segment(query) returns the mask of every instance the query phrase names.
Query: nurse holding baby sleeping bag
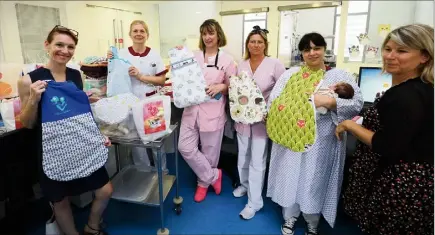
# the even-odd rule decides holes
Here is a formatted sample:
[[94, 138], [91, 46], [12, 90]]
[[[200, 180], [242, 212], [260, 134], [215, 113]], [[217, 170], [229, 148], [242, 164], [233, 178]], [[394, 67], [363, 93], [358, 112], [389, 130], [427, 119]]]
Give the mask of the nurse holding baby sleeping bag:
[[[131, 23], [129, 33], [130, 37], [133, 42], [133, 45], [125, 49], [124, 48], [119, 50], [117, 55], [114, 55], [112, 51], [108, 51], [107, 59], [119, 58], [130, 64], [127, 72], [131, 79], [131, 90], [133, 94], [141, 100], [156, 94], [157, 92], [155, 86], [163, 86], [166, 79], [165, 75], [168, 71], [165, 66], [158, 52], [146, 46], [146, 42], [149, 36], [149, 29], [146, 23], [141, 20], [136, 20]], [[149, 156], [153, 155], [154, 162], [156, 162], [156, 151], [150, 151], [150, 150], [138, 147], [132, 147], [132, 154], [135, 165], [139, 165], [147, 168], [151, 167]], [[165, 173], [167, 173], [165, 153], [163, 154], [162, 161], [162, 167]]]
[[[222, 171], [217, 168], [226, 119], [225, 107], [226, 103], [226, 96], [228, 89], [229, 81], [229, 77], [236, 73], [236, 67], [234, 61], [231, 56], [218, 49], [226, 45], [226, 37], [219, 23], [216, 20], [210, 19], [204, 22], [200, 27], [199, 51], [194, 51], [194, 56], [201, 68], [206, 84], [206, 91], [209, 96], [213, 98], [208, 101], [194, 105], [185, 108], [182, 116], [178, 149], [182, 156], [198, 177], [198, 183], [194, 198], [195, 202], [200, 202], [205, 199], [209, 186], [212, 186], [217, 194], [221, 193]], [[219, 94], [224, 94], [218, 99]], [[177, 48], [181, 50], [182, 46]], [[201, 149], [198, 148], [200, 143]]]
[[229, 90], [231, 115], [235, 122], [235, 128], [237, 132], [238, 146], [238, 169], [241, 185], [232, 192], [235, 197], [241, 197], [248, 193], [248, 201], [245, 207], [240, 213], [241, 219], [251, 219], [263, 206], [262, 192], [266, 167], [266, 163], [268, 138], [264, 121], [264, 117], [266, 114], [266, 103], [269, 99], [269, 95], [277, 80], [285, 70], [284, 65], [277, 59], [268, 57], [268, 41], [267, 36], [268, 30], [255, 26], [246, 39], [245, 46], [245, 59], [239, 63], [238, 70], [238, 77], [231, 77], [231, 86]]

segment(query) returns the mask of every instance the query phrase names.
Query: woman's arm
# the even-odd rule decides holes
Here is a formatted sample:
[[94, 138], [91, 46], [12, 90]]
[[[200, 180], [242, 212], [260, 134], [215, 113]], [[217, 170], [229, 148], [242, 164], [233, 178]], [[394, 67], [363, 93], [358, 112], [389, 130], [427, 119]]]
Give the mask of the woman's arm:
[[343, 139], [341, 137], [341, 133], [345, 131], [349, 132], [353, 135], [359, 140], [371, 148], [372, 146], [372, 139], [375, 133], [374, 132], [363, 127], [351, 120], [345, 120], [337, 126], [336, 131], [336, 136], [339, 140]]
[[25, 75], [18, 80], [18, 91], [22, 106], [20, 116], [20, 120], [26, 128], [32, 129], [34, 126], [37, 118], [38, 106], [41, 96], [41, 95], [45, 90], [46, 83], [42, 81], [38, 81], [32, 84], [31, 80], [29, 75]]
[[136, 78], [142, 82], [147, 83], [149, 83], [153, 85], [163, 86], [165, 84], [166, 78], [165, 74], [158, 76], [150, 76], [148, 75], [138, 74]]

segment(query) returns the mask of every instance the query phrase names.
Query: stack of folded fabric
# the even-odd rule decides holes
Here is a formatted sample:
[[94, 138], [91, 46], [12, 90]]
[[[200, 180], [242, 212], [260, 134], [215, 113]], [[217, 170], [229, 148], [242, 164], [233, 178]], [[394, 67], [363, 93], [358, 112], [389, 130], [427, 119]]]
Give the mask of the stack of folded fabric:
[[172, 82], [171, 80], [167, 80], [164, 85], [165, 86], [160, 87], [159, 92], [160, 95], [163, 95], [170, 96], [172, 100], [173, 97]]
[[81, 65], [80, 69], [85, 76], [84, 83], [84, 89], [90, 96], [97, 97], [105, 97], [106, 95], [107, 87], [106, 82], [107, 84], [107, 76], [108, 72], [107, 67], [107, 58], [102, 57], [91, 56], [84, 59], [80, 64]]

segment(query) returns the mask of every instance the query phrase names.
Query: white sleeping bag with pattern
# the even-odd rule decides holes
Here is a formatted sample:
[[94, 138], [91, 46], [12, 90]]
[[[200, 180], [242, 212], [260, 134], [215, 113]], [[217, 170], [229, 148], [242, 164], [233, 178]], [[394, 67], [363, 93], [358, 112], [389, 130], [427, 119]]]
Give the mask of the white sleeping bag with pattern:
[[185, 47], [181, 49], [173, 48], [168, 53], [171, 64], [171, 75], [173, 94], [174, 105], [179, 108], [183, 108], [199, 104], [210, 100], [210, 96], [206, 94], [206, 83], [201, 68], [194, 57], [193, 53]]
[[241, 72], [238, 76], [231, 76], [230, 79], [229, 94], [230, 114], [232, 118], [235, 122], [246, 124], [251, 124], [261, 122], [266, 114], [267, 110], [266, 103], [261, 91], [253, 78], [249, 76], [249, 74], [245, 72]]

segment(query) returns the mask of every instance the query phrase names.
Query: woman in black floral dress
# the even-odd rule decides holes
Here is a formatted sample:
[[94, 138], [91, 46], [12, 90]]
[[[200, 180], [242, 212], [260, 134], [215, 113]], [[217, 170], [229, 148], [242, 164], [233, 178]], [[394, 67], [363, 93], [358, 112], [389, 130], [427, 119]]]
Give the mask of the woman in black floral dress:
[[345, 211], [356, 220], [364, 232], [375, 235], [409, 235], [413, 234], [420, 235], [433, 234], [434, 196], [434, 116], [433, 59], [434, 31], [432, 27], [416, 24], [397, 28], [388, 35], [382, 47], [384, 70], [392, 75], [394, 85], [364, 113], [363, 127], [348, 119], [337, 126], [336, 133], [339, 139], [342, 132], [347, 131], [353, 134], [360, 141], [357, 147], [350, 170], [349, 185], [344, 194]]

